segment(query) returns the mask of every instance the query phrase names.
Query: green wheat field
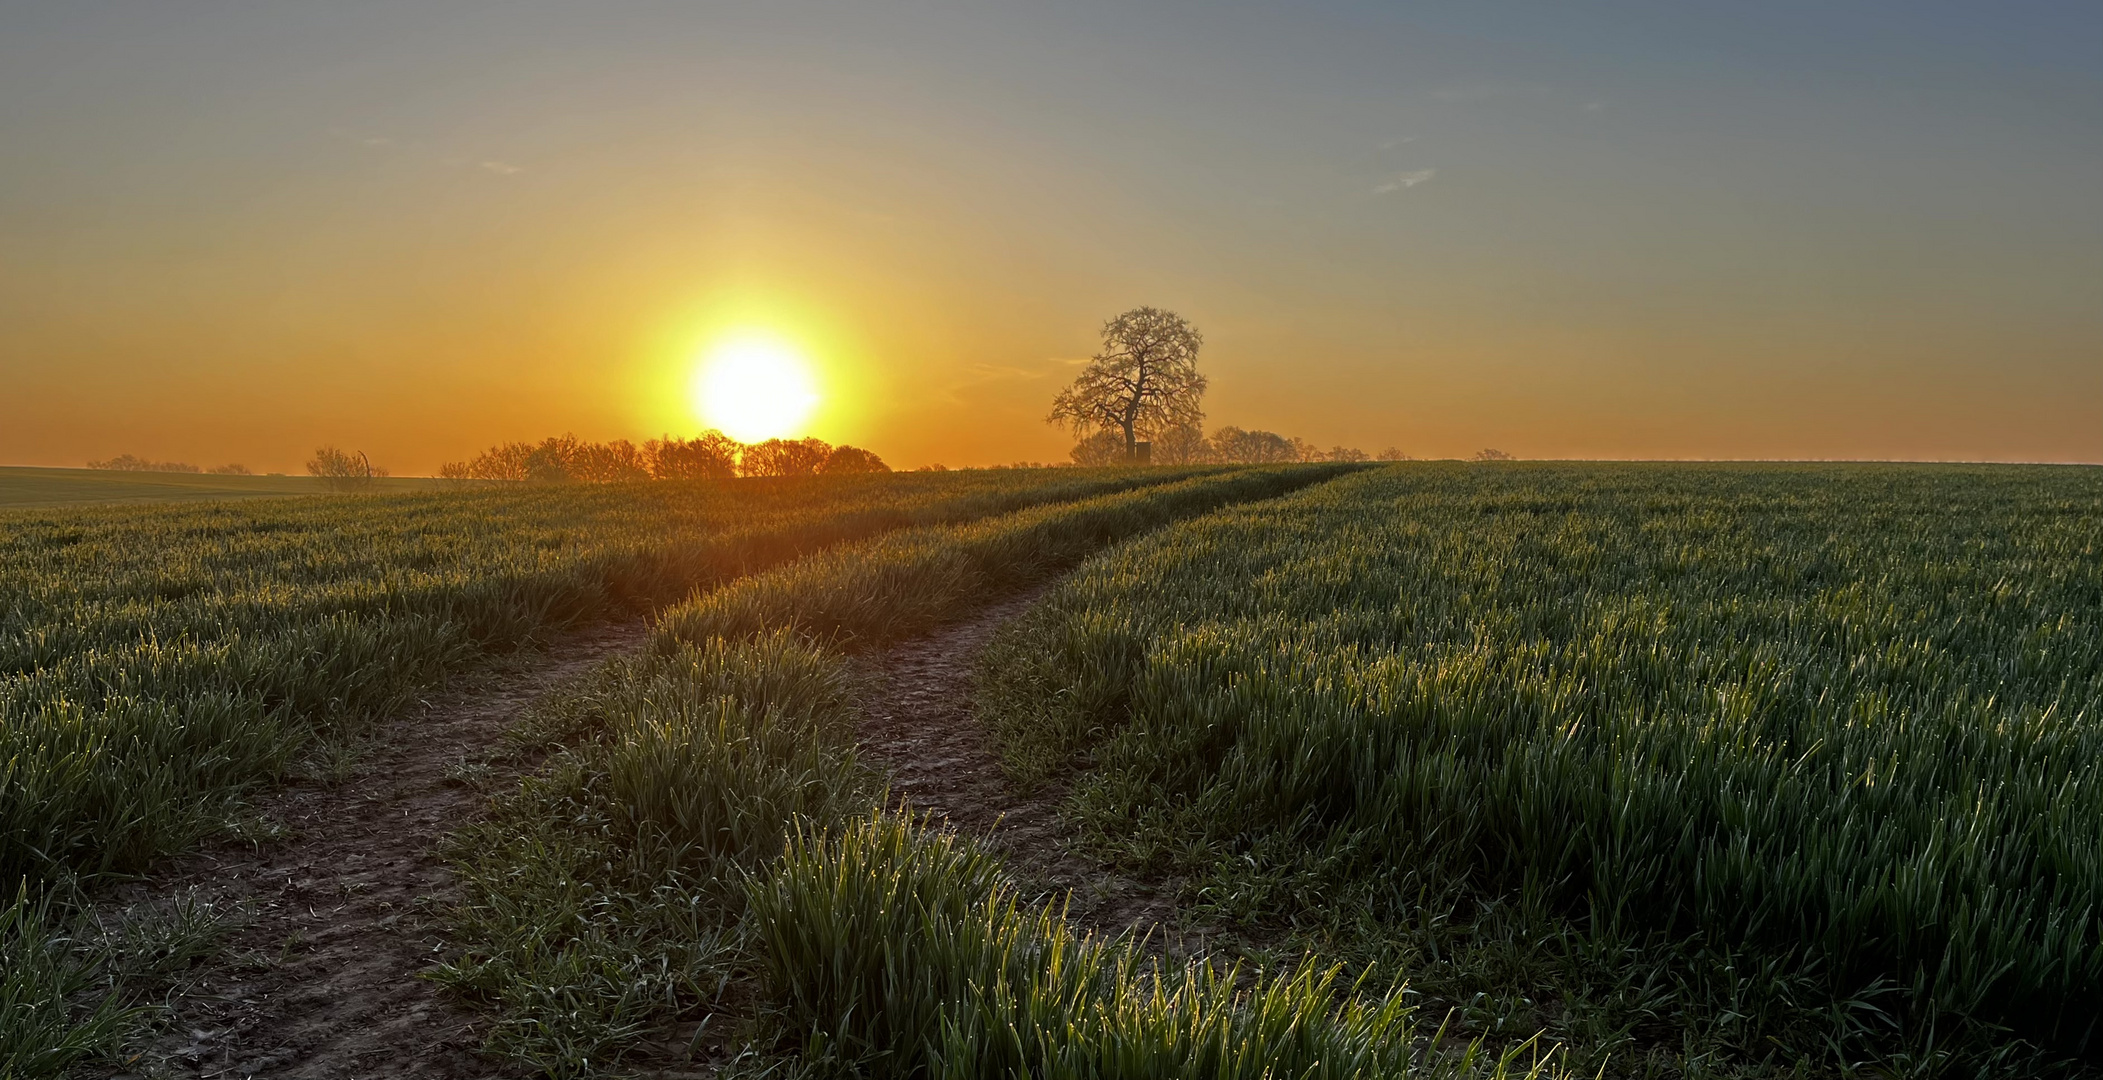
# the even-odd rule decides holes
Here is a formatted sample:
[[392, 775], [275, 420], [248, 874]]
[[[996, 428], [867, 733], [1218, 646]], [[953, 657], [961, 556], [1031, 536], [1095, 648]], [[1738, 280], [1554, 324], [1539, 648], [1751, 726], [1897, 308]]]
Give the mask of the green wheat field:
[[[634, 1048], [712, 1024], [742, 1048], [718, 1076], [1077, 1078], [2098, 1076], [2103, 1064], [2103, 470], [2092, 467], [1408, 462], [1173, 469], [1021, 469], [705, 482], [479, 487], [282, 498], [282, 478], [151, 478], [196, 491], [87, 493], [10, 469], [1, 481], [0, 633], [0, 1078], [108, 1074], [186, 965], [210, 961], [207, 930], [100, 918], [99, 893], [242, 827], [245, 806], [305, 760], [476, 667], [608, 617], [648, 617], [649, 641], [534, 706], [509, 742], [524, 774], [458, 828], [446, 854], [465, 888], [429, 977], [487, 1018], [486, 1054], [520, 1076], [631, 1076]], [[977, 710], [1013, 789], [1051, 800], [1088, 859], [1172, 893], [1189, 949], [1082, 931], [1058, 898], [1024, 890], [989, 848], [907, 812], [856, 750], [857, 659], [1033, 587], [1046, 590], [978, 659]]]

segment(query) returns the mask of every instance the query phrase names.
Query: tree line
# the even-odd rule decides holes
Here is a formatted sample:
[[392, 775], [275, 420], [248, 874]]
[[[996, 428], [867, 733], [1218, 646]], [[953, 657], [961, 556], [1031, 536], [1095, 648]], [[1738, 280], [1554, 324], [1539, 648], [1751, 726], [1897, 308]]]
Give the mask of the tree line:
[[228, 464], [205, 469], [191, 463], [168, 461], [153, 461], [126, 453], [104, 460], [87, 462], [88, 469], [118, 471], [231, 475], [253, 475], [248, 468], [240, 464]]
[[[1324, 449], [1304, 439], [1262, 430], [1247, 430], [1230, 424], [1217, 428], [1207, 437], [1197, 425], [1191, 424], [1149, 433], [1145, 461], [1156, 464], [1173, 465], [1211, 463], [1248, 464], [1337, 461], [1394, 461], [1411, 460], [1402, 450], [1391, 446], [1372, 456], [1363, 450], [1339, 445]], [[1099, 430], [1082, 439], [1070, 452], [1074, 463], [1082, 465], [1115, 465], [1131, 460], [1125, 439], [1118, 430]]]
[[467, 461], [442, 465], [438, 476], [454, 480], [603, 483], [653, 479], [717, 479], [890, 472], [889, 466], [873, 452], [849, 445], [835, 446], [817, 438], [771, 439], [748, 445], [712, 429], [692, 439], [667, 436], [647, 441], [639, 447], [628, 440], [594, 443], [565, 434], [537, 442], [512, 442], [489, 448]]

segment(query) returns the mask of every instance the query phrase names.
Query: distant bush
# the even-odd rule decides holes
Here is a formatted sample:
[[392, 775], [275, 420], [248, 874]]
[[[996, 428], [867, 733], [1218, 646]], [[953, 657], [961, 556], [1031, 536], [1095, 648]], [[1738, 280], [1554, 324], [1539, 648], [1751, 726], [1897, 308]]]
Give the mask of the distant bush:
[[1382, 450], [1377, 456], [1377, 460], [1384, 461], [1404, 461], [1415, 460], [1408, 454], [1395, 447], [1391, 446]]
[[1100, 466], [1124, 463], [1125, 448], [1122, 433], [1112, 430], [1104, 430], [1095, 433], [1084, 439], [1071, 450], [1071, 457], [1075, 464], [1085, 466]]
[[567, 434], [534, 443], [519, 442], [497, 445], [465, 463], [447, 463], [441, 467], [439, 475], [446, 479], [558, 482], [614, 482], [649, 478], [652, 473], [647, 455], [626, 439], [594, 444]]
[[1170, 465], [1203, 463], [1213, 460], [1213, 447], [1196, 424], [1175, 427], [1154, 436], [1151, 458], [1152, 463]]
[[450, 462], [442, 465], [438, 473], [441, 478], [456, 480], [498, 480], [523, 481], [531, 478], [534, 445], [527, 443], [509, 443], [490, 448], [467, 462]]
[[623, 439], [605, 443], [588, 443], [572, 441], [573, 445], [563, 459], [563, 464], [572, 478], [586, 482], [613, 482], [648, 479], [651, 475], [645, 455], [631, 442]]
[[237, 463], [231, 463], [215, 467], [208, 470], [211, 474], [224, 475], [248, 476], [253, 475], [252, 471], [245, 466]]
[[711, 430], [694, 439], [680, 439], [669, 436], [647, 442], [644, 449], [652, 477], [660, 479], [727, 479], [736, 476], [741, 444], [720, 432]]
[[373, 466], [363, 451], [347, 452], [332, 446], [322, 446], [305, 466], [309, 474], [321, 478], [326, 486], [336, 491], [358, 491], [370, 488], [374, 480], [388, 475], [388, 470]]
[[873, 452], [851, 446], [843, 445], [832, 449], [825, 461], [819, 466], [818, 471], [826, 474], [891, 472], [889, 466]]
[[[1303, 439], [1261, 430], [1247, 430], [1231, 425], [1218, 428], [1208, 439], [1194, 423], [1153, 434], [1148, 460], [1153, 465], [1175, 465], [1208, 463], [1259, 464], [1302, 462], [1362, 462], [1370, 459], [1363, 450], [1338, 445], [1326, 451]], [[1125, 446], [1121, 432], [1111, 429], [1095, 432], [1072, 449], [1070, 455], [1074, 464], [1088, 466], [1126, 464]]]
[[740, 459], [740, 473], [745, 476], [794, 476], [815, 474], [831, 455], [833, 447], [819, 439], [806, 438], [797, 440], [771, 439], [745, 447]]
[[1210, 440], [1215, 460], [1236, 463], [1278, 463], [1300, 461], [1304, 445], [1275, 433], [1261, 430], [1247, 431], [1231, 425], [1217, 430]]
[[1514, 456], [1504, 451], [1493, 448], [1486, 448], [1476, 452], [1471, 459], [1478, 462], [1496, 462], [1517, 460]]
[[193, 464], [178, 462], [157, 462], [146, 460], [130, 454], [123, 454], [107, 460], [87, 462], [89, 469], [120, 471], [179, 473], [201, 473], [200, 467]]

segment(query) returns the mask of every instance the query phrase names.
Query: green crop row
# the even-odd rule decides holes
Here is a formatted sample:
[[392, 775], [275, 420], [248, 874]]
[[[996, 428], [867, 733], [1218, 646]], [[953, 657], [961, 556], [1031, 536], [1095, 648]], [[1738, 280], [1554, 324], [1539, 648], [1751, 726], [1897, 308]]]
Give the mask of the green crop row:
[[1512, 1061], [1482, 1062], [1475, 1048], [1431, 1049], [1400, 989], [1366, 997], [1316, 967], [1263, 978], [1201, 964], [1166, 970], [1126, 947], [1078, 936], [1052, 911], [1020, 905], [990, 858], [962, 840], [876, 809], [882, 794], [854, 761], [852, 688], [842, 650], [891, 642], [1167, 521], [1298, 487], [1342, 470], [1266, 469], [879, 539], [741, 580], [668, 614], [646, 654], [611, 665], [541, 712], [529, 730], [562, 748], [486, 819], [458, 836], [454, 855], [468, 894], [452, 923], [463, 951], [441, 977], [494, 1012], [491, 1049], [560, 1077], [618, 1067], [639, 1045], [700, 1044], [725, 1016], [748, 1015], [738, 1039], [798, 1053], [803, 1067], [875, 1077], [1291, 1077], [1512, 1075]]
[[[1106, 553], [1069, 578], [989, 650], [983, 704], [1015, 776], [1072, 783], [1070, 809], [1102, 847], [1143, 871], [1180, 877], [1188, 903], [1256, 940], [1316, 941], [1359, 955], [1397, 959], [1486, 1029], [1552, 1030], [1636, 1064], [1699, 1020], [1706, 1042], [1743, 1062], [1821, 1060], [1917, 1073], [2094, 1056], [2103, 1034], [2103, 475], [2094, 469], [1909, 467], [1409, 466], [1360, 475], [1283, 501], [1222, 511]], [[1583, 982], [1619, 997], [1622, 1019], [1590, 1031]]]
[[54, 1000], [93, 981], [58, 894], [75, 875], [133, 871], [227, 823], [239, 798], [283, 773], [316, 736], [394, 709], [476, 656], [515, 646], [579, 621], [643, 612], [750, 571], [889, 530], [960, 521], [1176, 480], [1187, 470], [994, 471], [451, 493], [0, 513], [0, 882], [21, 899], [0, 911], [0, 1075], [43, 1075], [48, 1063], [105, 1043], [114, 1023], [105, 1005], [78, 1015]]

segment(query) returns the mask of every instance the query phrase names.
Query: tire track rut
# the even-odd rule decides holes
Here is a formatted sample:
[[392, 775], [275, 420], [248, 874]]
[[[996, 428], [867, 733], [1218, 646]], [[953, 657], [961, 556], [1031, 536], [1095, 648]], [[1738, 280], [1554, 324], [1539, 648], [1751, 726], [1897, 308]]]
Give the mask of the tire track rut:
[[433, 913], [459, 891], [439, 852], [443, 839], [484, 805], [485, 795], [457, 779], [459, 764], [487, 759], [523, 709], [561, 684], [644, 642], [647, 630], [640, 620], [591, 627], [539, 649], [498, 660], [360, 736], [360, 756], [339, 781], [298, 780], [257, 800], [255, 810], [283, 827], [284, 836], [252, 846], [226, 842], [178, 859], [158, 874], [115, 891], [105, 906], [166, 907], [180, 897], [247, 912], [219, 950], [182, 978], [169, 998], [170, 1012], [115, 1077], [273, 1078], [494, 1077], [513, 1074], [478, 1054], [481, 1018], [418, 974], [446, 954]]

